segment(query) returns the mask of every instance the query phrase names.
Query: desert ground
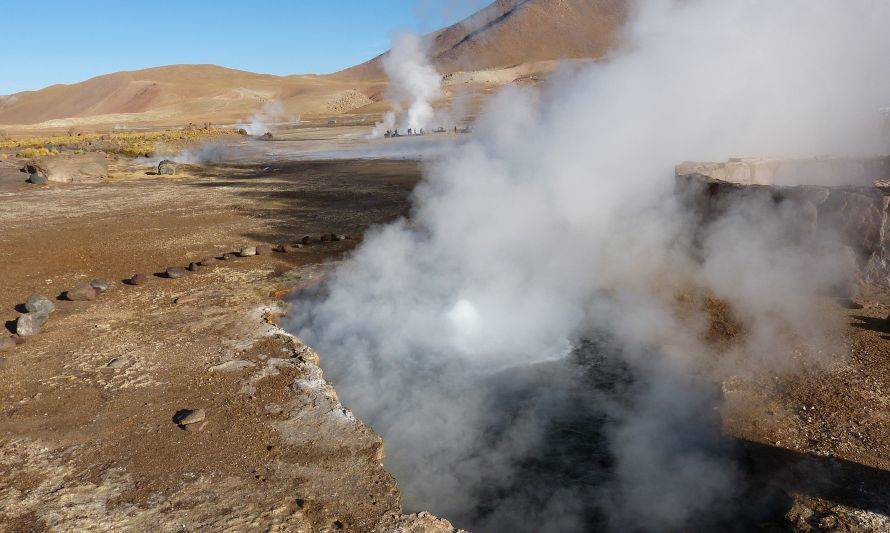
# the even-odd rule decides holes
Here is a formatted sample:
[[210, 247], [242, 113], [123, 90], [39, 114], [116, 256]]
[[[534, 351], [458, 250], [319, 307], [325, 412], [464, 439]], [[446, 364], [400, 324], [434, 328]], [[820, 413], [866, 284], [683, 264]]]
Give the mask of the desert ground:
[[[358, 243], [366, 227], [403, 215], [419, 170], [415, 161], [334, 160], [277, 163], [273, 170], [262, 164], [204, 167], [199, 174], [163, 179], [137, 171], [104, 184], [29, 187], [14, 164], [4, 162], [0, 179], [3, 227], [2, 309], [10, 322], [30, 294], [44, 294], [56, 301], [56, 310], [42, 333], [3, 355], [1, 524], [4, 531], [127, 529], [190, 529], [367, 530], [397, 523], [401, 515], [399, 489], [381, 465], [382, 440], [344, 408], [324, 379], [313, 351], [277, 327], [276, 318], [287, 311], [286, 294], [295, 288], [318, 281], [332, 263]], [[219, 262], [176, 280], [161, 275], [168, 266], [180, 266], [252, 245], [289, 243], [334, 232], [350, 239]], [[67, 287], [99, 276], [111, 285], [95, 302], [69, 302], [56, 299]], [[182, 409], [203, 410], [205, 419], [197, 425], [176, 425], [174, 415]], [[145, 285], [131, 286], [121, 282], [139, 271], [149, 276]]]
[[[28, 296], [42, 293], [57, 306], [41, 333], [0, 354], [3, 459], [0, 468], [0, 523], [4, 531], [182, 529], [186, 530], [389, 531], [451, 531], [451, 524], [427, 514], [402, 515], [400, 488], [382, 464], [385, 447], [380, 437], [340, 403], [316, 352], [278, 326], [292, 291], [316, 284], [360, 241], [368, 227], [409, 214], [409, 196], [421, 173], [415, 157], [385, 158], [314, 157], [369, 147], [357, 126], [292, 130], [273, 142], [227, 139], [238, 161], [186, 165], [174, 176], [158, 176], [139, 158], [117, 157], [103, 183], [27, 185], [16, 157], [0, 163], [2, 277], [0, 281], [0, 305], [10, 334]], [[746, 467], [776, 507], [775, 518], [760, 529], [873, 531], [885, 526], [890, 448], [888, 396], [890, 296], [873, 290], [852, 307], [826, 298], [824, 312], [844, 321], [850, 356], [827, 370], [820, 368], [786, 377], [760, 376], [724, 383], [723, 431], [744, 444]], [[175, 280], [164, 270], [258, 245], [262, 254], [217, 261]], [[107, 280], [110, 288], [94, 301], [65, 301], [63, 291], [94, 278]], [[717, 312], [713, 329], [730, 343], [734, 333]], [[147, 275], [144, 285], [126, 284], [136, 272]], [[343, 240], [321, 242], [319, 236], [332, 234]], [[272, 252], [261, 245], [290, 245]]]

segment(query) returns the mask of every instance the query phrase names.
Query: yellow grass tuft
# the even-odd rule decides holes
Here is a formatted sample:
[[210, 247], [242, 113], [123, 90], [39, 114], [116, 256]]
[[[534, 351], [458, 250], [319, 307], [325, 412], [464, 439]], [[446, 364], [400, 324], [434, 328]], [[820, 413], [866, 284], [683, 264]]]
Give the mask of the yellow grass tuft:
[[[239, 135], [238, 130], [219, 128], [202, 129], [167, 130], [143, 132], [116, 132], [107, 134], [91, 133], [84, 133], [77, 135], [63, 135], [10, 139], [0, 139], [0, 149], [18, 149], [17, 157], [27, 158], [60, 153], [58, 147], [62, 147], [67, 151], [75, 150], [81, 153], [89, 151], [99, 151], [131, 157], [150, 156], [160, 152], [164, 153], [169, 152], [174, 153], [189, 143], [222, 136]], [[45, 146], [54, 146], [51, 150]]]

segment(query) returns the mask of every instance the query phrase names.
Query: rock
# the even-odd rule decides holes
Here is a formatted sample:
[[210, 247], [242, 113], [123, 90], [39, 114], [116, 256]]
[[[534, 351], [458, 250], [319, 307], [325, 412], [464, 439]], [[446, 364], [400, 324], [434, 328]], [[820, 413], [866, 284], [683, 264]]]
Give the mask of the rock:
[[40, 185], [46, 184], [48, 181], [46, 177], [37, 172], [35, 172], [30, 174], [28, 179], [26, 180], [28, 183]]
[[350, 236], [343, 234], [332, 234], [332, 240], [336, 242], [337, 241], [341, 241], [348, 240]]
[[68, 136], [81, 136], [84, 134], [84, 130], [78, 127], [70, 127], [67, 132]]
[[195, 409], [197, 410], [187, 409], [182, 409], [176, 412], [173, 417], [173, 422], [184, 429], [188, 425], [197, 423], [205, 420], [206, 416], [204, 409]]
[[174, 303], [179, 305], [183, 304], [187, 304], [194, 303], [198, 302], [200, 298], [197, 294], [187, 294], [189, 295], [178, 296], [174, 301]]
[[269, 141], [273, 140], [273, 136], [270, 132], [266, 132], [266, 133], [258, 137], [259, 140], [268, 141]]
[[162, 160], [158, 165], [157, 173], [160, 175], [172, 175], [176, 174], [177, 169], [175, 161], [170, 160]]
[[108, 176], [107, 161], [102, 153], [89, 152], [91, 153], [65, 155], [43, 156], [32, 159], [25, 167], [27, 172], [31, 174], [37, 173], [45, 177], [48, 181], [66, 183], [83, 183], [96, 182]]
[[224, 260], [232, 260], [238, 257], [238, 254], [232, 253], [227, 253], [222, 256], [223, 261]]
[[256, 246], [255, 250], [257, 255], [266, 255], [272, 253], [272, 246], [268, 244], [261, 244]]
[[26, 337], [35, 335], [41, 333], [42, 327], [48, 319], [47, 315], [36, 313], [27, 313], [18, 317], [16, 324], [16, 334], [22, 337]]
[[287, 251], [287, 246], [289, 246], [285, 243], [278, 243], [274, 246], [273, 250], [276, 252], [281, 253], [286, 253]]
[[306, 245], [310, 244], [312, 243], [312, 239], [311, 237], [307, 235], [308, 236], [304, 236], [300, 241], [301, 244]]
[[48, 315], [55, 310], [55, 303], [47, 297], [37, 294], [35, 294], [30, 296], [25, 304], [26, 310], [30, 313], [34, 313]]
[[242, 370], [242, 369], [255, 366], [254, 362], [243, 360], [234, 360], [213, 366], [208, 369], [209, 372], [234, 372]]
[[190, 262], [188, 266], [188, 270], [192, 272], [194, 272], [198, 271], [200, 267], [198, 262]]
[[87, 283], [81, 283], [66, 291], [66, 298], [70, 301], [90, 301], [95, 300], [100, 291], [93, 287]]
[[207, 257], [200, 260], [199, 263], [200, 266], [206, 266], [204, 267], [216, 265], [215, 264], [219, 261], [217, 258], [213, 257]]
[[90, 285], [95, 289], [101, 293], [107, 291], [109, 288], [109, 284], [106, 280], [99, 278], [91, 280]]
[[165, 270], [166, 276], [170, 279], [176, 279], [184, 277], [186, 274], [186, 270], [181, 267], [169, 267]]
[[110, 368], [115, 369], [123, 367], [126, 363], [126, 359], [118, 357], [115, 357], [108, 361], [105, 365], [106, 368]]
[[128, 284], [133, 285], [140, 285], [144, 284], [147, 280], [147, 275], [140, 273], [136, 273], [128, 280]]
[[238, 253], [239, 257], [247, 257], [257, 255], [257, 248], [255, 247], [242, 247]]
[[14, 348], [17, 344], [12, 337], [2, 337], [0, 340], [0, 352], [8, 351]]
[[331, 234], [322, 234], [319, 240], [320, 240], [321, 243], [331, 242]]

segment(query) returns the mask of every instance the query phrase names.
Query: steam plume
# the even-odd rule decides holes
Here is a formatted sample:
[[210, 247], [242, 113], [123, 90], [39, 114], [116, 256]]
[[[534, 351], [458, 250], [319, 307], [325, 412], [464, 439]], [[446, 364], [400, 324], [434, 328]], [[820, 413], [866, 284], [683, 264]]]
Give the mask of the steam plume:
[[295, 117], [287, 112], [282, 104], [278, 101], [271, 101], [266, 103], [263, 107], [251, 116], [248, 123], [240, 126], [246, 131], [248, 135], [259, 136], [271, 131], [275, 123], [280, 121], [299, 122], [299, 117]]
[[[431, 127], [434, 116], [432, 102], [441, 96], [441, 77], [429, 61], [426, 46], [421, 37], [409, 32], [401, 32], [394, 37], [392, 49], [382, 58], [383, 68], [390, 81], [388, 96], [396, 104], [396, 111], [387, 113], [384, 117], [384, 121], [376, 126], [372, 135], [380, 137], [387, 129], [398, 127], [404, 130], [409, 128], [416, 130]], [[402, 105], [407, 103], [407, 109], [402, 117]]]
[[[672, 168], [683, 160], [720, 160], [739, 155], [805, 157], [826, 154], [867, 155], [885, 150], [879, 110], [890, 95], [890, 73], [885, 64], [890, 47], [890, 4], [879, 1], [654, 1], [640, 2], [613, 57], [565, 79], [546, 91], [508, 87], [490, 101], [476, 125], [475, 138], [426, 168], [425, 179], [415, 192], [413, 222], [399, 221], [371, 232], [357, 252], [336, 271], [321, 293], [298, 304], [292, 328], [317, 349], [344, 402], [385, 437], [389, 465], [405, 490], [408, 507], [430, 509], [473, 529], [576, 530], [610, 526], [617, 530], [671, 531], [719, 519], [741, 489], [711, 423], [716, 400], [708, 385], [731, 374], [786, 367], [792, 345], [831, 352], [824, 333], [834, 326], [816, 311], [814, 296], [842, 280], [839, 249], [828, 237], [818, 243], [789, 236], [789, 211], [752, 199], [741, 201], [691, 245], [694, 221], [672, 192]], [[707, 316], [677, 312], [675, 295], [690, 288], [721, 297], [738, 313], [747, 331], [743, 341], [717, 361], [712, 347], [702, 340]], [[597, 468], [594, 447], [571, 463], [553, 467], [567, 475], [537, 488], [527, 472], [559, 444], [557, 428], [596, 427], [599, 431], [564, 433], [604, 448], [610, 459]]]

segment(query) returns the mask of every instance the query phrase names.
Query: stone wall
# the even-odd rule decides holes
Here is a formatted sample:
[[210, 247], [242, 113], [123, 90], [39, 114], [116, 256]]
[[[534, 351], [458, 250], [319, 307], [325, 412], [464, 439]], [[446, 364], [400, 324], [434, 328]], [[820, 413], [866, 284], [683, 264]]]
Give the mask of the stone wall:
[[854, 252], [860, 275], [870, 281], [886, 283], [890, 251], [890, 180], [890, 157], [860, 159], [834, 158], [802, 160], [735, 159], [722, 163], [701, 163], [685, 162], [676, 167], [676, 187], [688, 208], [697, 218], [701, 228], [744, 199], [781, 206], [789, 221], [789, 231], [799, 238], [817, 238], [838, 235], [846, 246]]

